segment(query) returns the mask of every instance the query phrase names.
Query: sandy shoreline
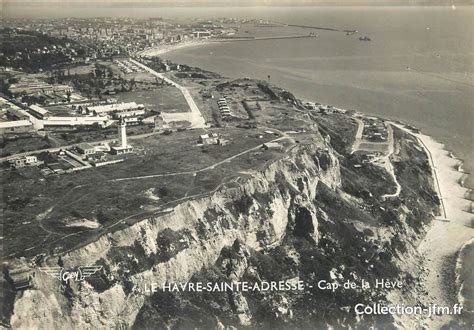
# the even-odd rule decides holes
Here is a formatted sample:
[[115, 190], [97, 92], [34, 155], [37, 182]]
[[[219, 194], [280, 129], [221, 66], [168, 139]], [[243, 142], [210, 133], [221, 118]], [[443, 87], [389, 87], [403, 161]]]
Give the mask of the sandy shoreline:
[[459, 289], [458, 294], [458, 300], [464, 307], [464, 315], [467, 320], [468, 324], [470, 323], [474, 324], [474, 296], [473, 292], [474, 290], [473, 269], [468, 267], [467, 265], [474, 260], [474, 238], [464, 244], [459, 252], [458, 257], [456, 261], [456, 283]]
[[182, 49], [206, 45], [218, 42], [220, 41], [202, 40], [191, 40], [183, 42], [171, 44], [165, 44], [150, 48], [141, 51], [138, 55], [143, 56], [156, 56], [163, 55], [169, 52]]
[[[471, 226], [472, 214], [468, 212], [471, 206], [471, 201], [465, 199], [468, 189], [463, 187], [458, 180], [465, 174], [458, 170], [459, 161], [448, 150], [444, 149], [444, 145], [437, 142], [431, 137], [420, 133], [415, 133], [401, 125], [395, 123], [394, 125], [413, 135], [418, 139], [431, 159], [431, 165], [435, 181], [435, 186], [442, 201], [441, 215], [435, 218], [425, 237], [418, 247], [418, 251], [423, 255], [427, 272], [423, 279], [424, 285], [429, 293], [424, 299], [425, 304], [437, 304], [441, 306], [451, 306], [458, 302], [457, 292], [446, 292], [446, 283], [455, 290], [455, 279], [446, 278], [446, 266], [454, 266], [451, 261], [462, 248], [466, 242], [474, 238], [474, 230]], [[429, 323], [429, 328], [439, 328], [450, 320], [450, 316], [433, 316]]]

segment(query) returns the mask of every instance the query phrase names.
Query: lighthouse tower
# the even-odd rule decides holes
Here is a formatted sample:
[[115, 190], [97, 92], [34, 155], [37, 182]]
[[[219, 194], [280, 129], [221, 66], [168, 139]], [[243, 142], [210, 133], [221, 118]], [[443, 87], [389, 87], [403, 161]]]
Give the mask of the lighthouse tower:
[[118, 127], [118, 133], [121, 145], [122, 148], [126, 148], [128, 146], [127, 143], [126, 127], [126, 123], [124, 119], [121, 119], [119, 124]]
[[128, 145], [127, 141], [126, 128], [126, 123], [124, 119], [121, 119], [118, 125], [118, 134], [119, 140], [117, 144], [111, 147], [111, 153], [115, 155], [129, 153], [133, 152], [133, 146], [129, 145]]

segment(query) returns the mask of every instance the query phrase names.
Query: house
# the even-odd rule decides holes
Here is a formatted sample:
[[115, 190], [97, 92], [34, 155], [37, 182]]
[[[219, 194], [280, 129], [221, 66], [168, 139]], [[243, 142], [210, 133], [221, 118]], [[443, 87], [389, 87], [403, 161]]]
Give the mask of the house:
[[200, 135], [198, 139], [198, 144], [209, 144], [207, 145], [216, 144], [214, 145], [220, 144], [220, 135], [217, 133], [207, 133], [209, 134]]
[[96, 152], [96, 151], [95, 147], [90, 144], [86, 143], [82, 144], [81, 143], [78, 147], [77, 145], [77, 151], [78, 149], [79, 153], [86, 156], [95, 154]]
[[29, 118], [28, 114], [24, 111], [18, 107], [14, 105], [13, 105], [7, 109], [8, 116], [17, 120], [28, 120]]
[[125, 112], [129, 111], [138, 110], [142, 110], [145, 108], [143, 104], [138, 104], [135, 102], [121, 102], [123, 103], [109, 104], [105, 105], [91, 106], [87, 108], [87, 109], [89, 113], [93, 113], [96, 115], [107, 115], [113, 113]]
[[282, 145], [276, 142], [269, 142], [262, 144], [262, 145], [261, 149], [266, 150], [272, 149], [273, 150], [280, 150], [282, 149]]
[[43, 126], [45, 130], [68, 130], [75, 129], [80, 126], [94, 126], [105, 127], [108, 121], [107, 117], [99, 116], [72, 116], [68, 117], [60, 116], [62, 117], [57, 116], [51, 117], [43, 121]]
[[10, 161], [10, 165], [15, 168], [19, 168], [28, 166], [32, 166], [42, 164], [43, 162], [38, 161], [37, 157], [35, 156], [25, 156], [23, 157], [17, 158]]
[[11, 134], [28, 133], [33, 131], [33, 126], [31, 122], [27, 120], [19, 120], [15, 121], [10, 121], [0, 122], [0, 134]]
[[193, 36], [196, 38], [208, 38], [212, 36], [212, 32], [208, 30], [203, 30], [205, 31], [193, 31]]
[[38, 118], [43, 119], [47, 117], [49, 113], [49, 111], [43, 108], [38, 105], [32, 104], [29, 108], [33, 115]]
[[130, 153], [134, 152], [133, 151], [133, 147], [129, 145], [125, 147], [115, 146], [111, 147], [111, 153], [114, 155], [120, 155]]
[[119, 119], [127, 117], [136, 117], [145, 115], [145, 110], [141, 109], [136, 109], [134, 110], [121, 112], [117, 112], [113, 114], [113, 117], [117, 119]]
[[27, 289], [32, 287], [32, 276], [31, 269], [25, 266], [21, 267], [19, 267], [14, 269], [8, 270], [8, 276], [12, 283], [15, 290], [22, 290]]
[[92, 165], [96, 166], [96, 164], [97, 162], [106, 160], [107, 156], [106, 153], [99, 151], [93, 154], [91, 154], [87, 157], [88, 159], [88, 161], [90, 161]]

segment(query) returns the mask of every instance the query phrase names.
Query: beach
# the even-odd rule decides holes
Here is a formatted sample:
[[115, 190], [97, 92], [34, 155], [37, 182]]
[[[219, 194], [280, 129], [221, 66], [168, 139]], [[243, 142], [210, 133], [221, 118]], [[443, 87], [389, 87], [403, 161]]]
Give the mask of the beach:
[[[423, 297], [423, 303], [427, 305], [434, 304], [441, 306], [451, 306], [459, 301], [458, 291], [461, 284], [459, 280], [472, 282], [472, 271], [470, 280], [466, 271], [470, 265], [468, 260], [459, 261], [456, 267], [456, 257], [465, 244], [474, 238], [474, 230], [471, 225], [473, 214], [469, 213], [472, 202], [466, 199], [468, 189], [462, 186], [459, 181], [464, 174], [458, 170], [460, 160], [453, 157], [452, 153], [445, 149], [443, 144], [439, 143], [429, 136], [421, 133], [415, 133], [399, 124], [394, 125], [415, 136], [420, 142], [429, 156], [435, 182], [435, 188], [442, 200], [440, 214], [433, 221], [425, 237], [418, 246], [418, 250], [423, 257], [423, 266], [426, 272], [421, 280], [426, 290], [429, 294]], [[440, 328], [452, 318], [447, 315], [431, 317], [428, 328]], [[458, 277], [458, 281], [451, 277], [454, 267], [458, 268], [458, 272], [466, 273], [463, 278]]]
[[202, 46], [220, 41], [216, 40], [212, 41], [207, 39], [201, 39], [197, 40], [193, 38], [192, 40], [175, 43], [158, 45], [158, 46], [146, 49], [142, 51], [137, 55], [142, 56], [158, 56], [163, 55], [169, 52], [187, 48]]
[[474, 259], [474, 239], [470, 239], [461, 249], [458, 256], [456, 264], [456, 282], [458, 289], [458, 300], [464, 307], [464, 317], [468, 324], [474, 324], [474, 270], [468, 266]]

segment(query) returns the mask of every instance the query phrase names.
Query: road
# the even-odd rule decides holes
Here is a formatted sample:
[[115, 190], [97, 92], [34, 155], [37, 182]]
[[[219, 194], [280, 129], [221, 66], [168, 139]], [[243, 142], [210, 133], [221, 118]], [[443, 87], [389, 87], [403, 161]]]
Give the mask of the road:
[[386, 194], [381, 197], [385, 198], [394, 197], [398, 197], [401, 191], [401, 186], [399, 183], [395, 174], [394, 168], [390, 158], [394, 151], [394, 147], [393, 128], [390, 124], [386, 124], [388, 125], [388, 153], [381, 158], [380, 160], [382, 164], [380, 165], [383, 167], [388, 171], [396, 185], [396, 189], [394, 193], [390, 194]]
[[355, 138], [352, 148], [351, 154], [355, 152], [359, 147], [361, 143], [364, 125], [363, 121], [359, 118], [355, 117], [352, 118], [357, 122], [358, 126], [358, 127]]
[[[207, 127], [203, 116], [200, 110], [194, 100], [189, 91], [186, 87], [180, 85], [174, 81], [168, 78], [162, 74], [155, 71], [144, 64], [133, 59], [129, 59], [131, 62], [145, 70], [151, 74], [163, 80], [173, 86], [179, 89], [187, 102], [190, 109], [190, 112], [174, 114], [184, 118], [191, 123], [191, 128], [203, 128]], [[164, 118], [166, 121], [166, 113]]]
[[[128, 177], [113, 179], [109, 180], [109, 182], [114, 182], [130, 180], [146, 179], [160, 177], [173, 176], [189, 174], [193, 174], [205, 171], [210, 170], [225, 163], [228, 163], [234, 159], [250, 152], [260, 149], [263, 145], [258, 145], [255, 147], [251, 148], [232, 156], [208, 166], [201, 169], [196, 170], [192, 171], [176, 172], [172, 173], [156, 174], [141, 176]], [[286, 135], [281, 137], [277, 138], [268, 142], [276, 142], [285, 139], [292, 139]]]

